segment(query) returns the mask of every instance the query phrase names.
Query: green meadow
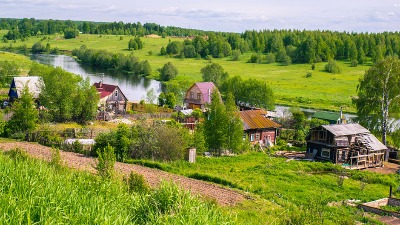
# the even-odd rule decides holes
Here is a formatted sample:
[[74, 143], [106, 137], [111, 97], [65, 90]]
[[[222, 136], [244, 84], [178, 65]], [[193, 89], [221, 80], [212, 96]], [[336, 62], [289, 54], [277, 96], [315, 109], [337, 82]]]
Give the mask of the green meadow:
[[201, 157], [196, 157], [196, 163], [192, 164], [184, 161], [177, 161], [169, 163], [160, 163], [157, 167], [170, 172], [225, 185], [244, 191], [248, 195], [250, 200], [240, 204], [229, 210], [237, 214], [239, 224], [353, 224], [357, 221], [369, 222], [369, 218], [363, 217], [362, 212], [355, 207], [341, 204], [347, 200], [354, 199], [366, 202], [383, 198], [388, 196], [389, 186], [398, 184], [398, 178], [395, 174], [385, 175], [364, 171], [343, 171], [340, 166], [329, 163], [288, 160], [284, 158], [258, 152], [251, 152], [240, 156], [228, 157], [215, 157], [211, 158]]
[[[239, 61], [233, 61], [229, 58], [213, 59], [211, 61], [219, 64], [228, 72], [230, 76], [240, 76], [244, 79], [253, 78], [266, 81], [273, 89], [277, 104], [321, 109], [338, 110], [342, 106], [345, 111], [354, 113], [355, 109], [351, 102], [352, 97], [357, 95], [356, 89], [359, 81], [367, 69], [371, 66], [371, 62], [355, 67], [350, 67], [350, 63], [346, 61], [337, 61], [343, 73], [339, 74], [331, 74], [323, 71], [326, 62], [316, 63], [315, 70], [311, 70], [311, 64], [294, 64], [287, 66], [283, 66], [277, 63], [269, 64], [257, 64], [247, 63], [252, 53], [244, 53]], [[136, 56], [141, 60], [148, 60], [152, 68], [153, 72], [152, 78], [158, 79], [158, 69], [168, 62], [172, 62], [178, 69], [178, 75], [173, 82], [177, 82], [188, 88], [194, 82], [201, 81], [202, 79], [200, 70], [210, 62], [209, 60], [199, 59], [184, 59], [167, 56], [160, 56], [159, 52], [162, 46], [166, 47], [169, 41], [179, 40], [183, 42], [184, 38], [169, 37], [165, 38], [155, 37], [143, 37], [144, 47], [142, 50], [128, 51], [128, 43], [132, 36], [103, 35], [95, 35], [81, 34], [76, 38], [67, 40], [58, 35], [31, 37], [24, 41], [19, 40], [15, 42], [1, 43], [0, 47], [19, 47], [24, 45], [30, 48], [34, 43], [41, 41], [43, 45], [49, 43], [51, 48], [57, 48], [65, 54], [83, 45], [93, 49], [102, 49], [116, 53], [131, 54]], [[305, 78], [308, 72], [312, 73], [311, 77]], [[4, 35], [6, 31], [1, 31], [0, 35]]]

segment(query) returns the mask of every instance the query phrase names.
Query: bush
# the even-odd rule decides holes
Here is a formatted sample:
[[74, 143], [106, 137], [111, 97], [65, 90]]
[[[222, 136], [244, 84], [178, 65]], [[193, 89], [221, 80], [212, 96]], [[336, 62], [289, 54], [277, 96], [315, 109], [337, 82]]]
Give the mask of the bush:
[[77, 139], [74, 143], [73, 141], [72, 147], [73, 151], [78, 153], [82, 153], [83, 151], [83, 146]]
[[324, 70], [327, 72], [334, 74], [339, 74], [341, 73], [341, 69], [340, 68], [336, 63], [337, 62], [333, 60], [329, 60], [328, 62], [329, 63], [325, 65]]
[[306, 76], [304, 77], [309, 78], [313, 77], [312, 76], [312, 73], [311, 72], [307, 72]]
[[114, 171], [114, 166], [116, 159], [114, 152], [114, 148], [109, 145], [101, 152], [100, 151], [96, 154], [98, 154], [98, 162], [96, 166], [98, 173], [103, 179], [109, 179], [113, 177]]
[[60, 153], [60, 150], [57, 148], [52, 148], [51, 151], [51, 160], [50, 164], [54, 166], [55, 168], [60, 169], [62, 165], [62, 161]]
[[143, 175], [138, 174], [133, 172], [131, 172], [127, 180], [126, 178], [125, 181], [126, 182], [128, 186], [128, 190], [131, 192], [142, 193], [148, 193], [150, 189], [150, 188]]

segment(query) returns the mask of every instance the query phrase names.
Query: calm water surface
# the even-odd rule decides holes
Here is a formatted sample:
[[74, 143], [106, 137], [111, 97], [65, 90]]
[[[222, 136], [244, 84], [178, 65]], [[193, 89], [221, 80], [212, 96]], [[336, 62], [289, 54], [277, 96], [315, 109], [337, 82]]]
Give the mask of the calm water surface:
[[109, 71], [102, 69], [98, 69], [81, 65], [77, 62], [72, 57], [63, 55], [58, 55], [36, 54], [31, 56], [31, 59], [40, 63], [54, 66], [55, 67], [60, 67], [63, 69], [72, 73], [80, 75], [84, 78], [89, 77], [91, 83], [100, 82], [103, 78], [103, 82], [107, 84], [117, 85], [122, 91], [129, 101], [136, 102], [146, 99], [146, 93], [152, 89], [157, 97], [162, 91], [162, 86], [160, 82], [155, 80], [145, 78], [119, 72], [115, 71]]

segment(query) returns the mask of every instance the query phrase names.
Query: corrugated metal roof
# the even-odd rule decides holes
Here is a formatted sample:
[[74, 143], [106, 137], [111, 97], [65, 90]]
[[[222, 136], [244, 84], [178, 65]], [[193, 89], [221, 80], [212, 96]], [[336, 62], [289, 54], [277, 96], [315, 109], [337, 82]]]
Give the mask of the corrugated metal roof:
[[340, 124], [326, 125], [322, 125], [322, 127], [330, 132], [336, 136], [340, 136], [351, 135], [366, 133], [371, 133], [367, 129], [356, 123], [352, 123], [354, 124]]
[[257, 110], [249, 110], [241, 111], [239, 112], [241, 120], [243, 121], [244, 130], [254, 129], [273, 128], [279, 128], [280, 126], [279, 124], [265, 117], [267, 114], [267, 112], [263, 110], [259, 109]]

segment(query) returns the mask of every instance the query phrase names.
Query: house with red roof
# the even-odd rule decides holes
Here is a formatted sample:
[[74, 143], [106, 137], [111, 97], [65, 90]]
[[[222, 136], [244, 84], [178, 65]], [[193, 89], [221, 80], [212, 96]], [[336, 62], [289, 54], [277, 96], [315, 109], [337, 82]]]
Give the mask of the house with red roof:
[[102, 82], [98, 82], [100, 83], [93, 83], [96, 88], [100, 96], [100, 105], [104, 106], [107, 109], [113, 110], [117, 113], [121, 113], [126, 111], [127, 99], [123, 93], [118, 86], [115, 85], [105, 84]]
[[267, 112], [261, 109], [256, 109], [254, 110], [246, 110], [238, 112], [243, 123], [243, 128], [244, 132], [248, 139], [252, 144], [259, 144], [262, 146], [272, 146], [276, 144], [276, 138], [278, 135], [278, 130], [281, 126], [281, 125], [267, 118]]
[[210, 104], [211, 102], [211, 96], [214, 90], [219, 91], [216, 87], [213, 82], [198, 82], [194, 84], [187, 90], [184, 101], [184, 103], [188, 109], [194, 109], [198, 108], [204, 110], [205, 110], [206, 106], [206, 104]]

